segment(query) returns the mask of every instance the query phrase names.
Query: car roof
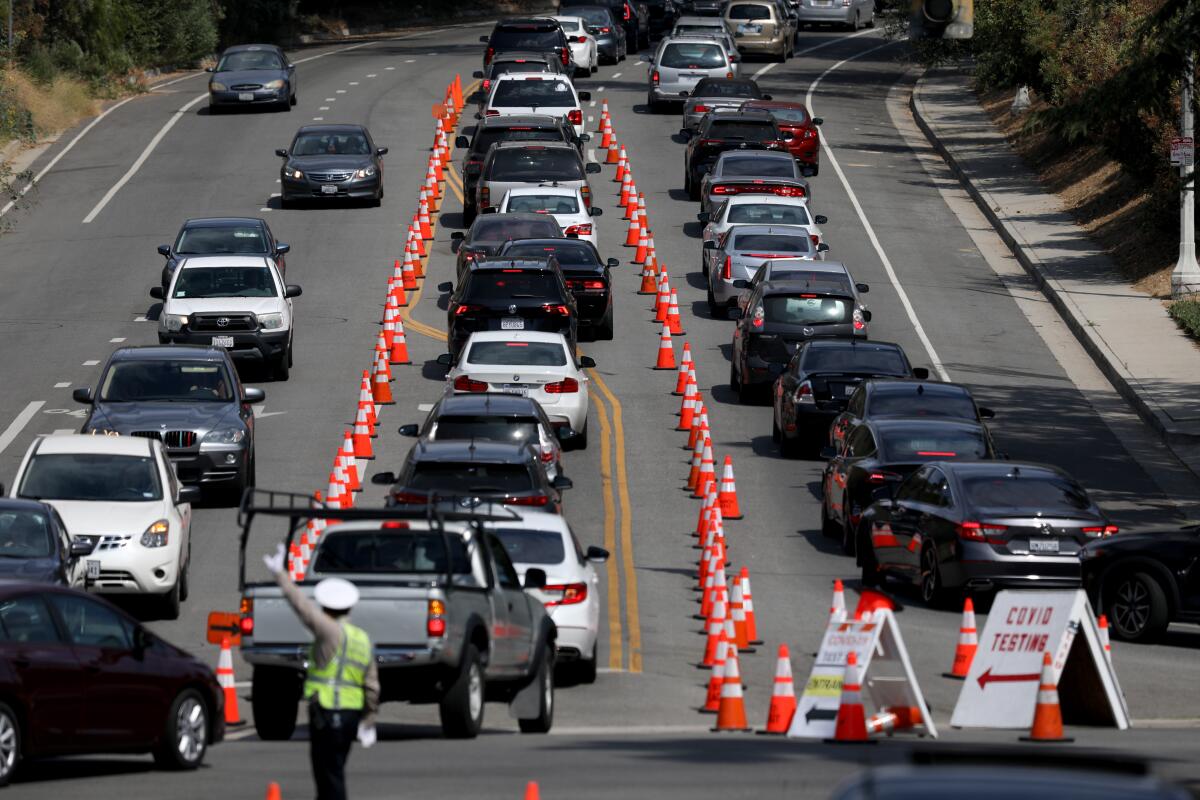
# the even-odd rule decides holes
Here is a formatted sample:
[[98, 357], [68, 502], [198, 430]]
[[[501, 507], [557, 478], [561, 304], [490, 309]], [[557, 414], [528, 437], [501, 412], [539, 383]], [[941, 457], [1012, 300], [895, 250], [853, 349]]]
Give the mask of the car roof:
[[586, 249], [590, 249], [603, 261], [596, 246], [586, 239], [568, 238], [552, 238], [543, 237], [539, 238], [517, 239], [505, 243], [506, 248], [529, 245], [534, 246], [545, 246], [552, 245], [556, 247], [565, 246], [577, 246]]
[[962, 396], [971, 397], [971, 391], [966, 387], [959, 384], [934, 381], [911, 378], [898, 378], [894, 379], [872, 380], [866, 382], [866, 390], [873, 395], [880, 394], [896, 395], [913, 394], [923, 394], [943, 396]]
[[225, 349], [202, 345], [145, 345], [121, 347], [114, 351], [110, 357], [110, 361], [159, 361], [166, 360], [211, 361], [224, 363], [228, 357]]
[[[557, 195], [573, 197], [580, 195], [580, 188], [575, 186], [560, 186], [548, 184], [540, 184], [532, 186], [522, 186], [510, 188], [506, 192], [507, 195], [517, 196], [522, 195]], [[538, 216], [545, 216], [539, 213]]]
[[712, 16], [688, 15], [682, 15], [675, 20], [675, 25], [703, 25], [707, 27], [720, 28], [725, 29], [724, 22], [721, 17]]
[[202, 217], [200, 218], [192, 218], [185, 220], [181, 227], [185, 228], [208, 227], [222, 227], [238, 225], [252, 225], [256, 224], [265, 228], [267, 225], [266, 221], [260, 218], [246, 217]]
[[879, 351], [887, 350], [903, 352], [902, 347], [896, 343], [874, 340], [862, 340], [839, 337], [819, 337], [808, 340], [801, 345], [805, 349], [827, 349], [856, 350], [861, 349]]
[[301, 126], [296, 133], [345, 133], [358, 132], [367, 133], [366, 127], [360, 124], [342, 123], [335, 124], [309, 125]]
[[210, 255], [188, 256], [180, 260], [179, 269], [220, 266], [221, 267], [268, 267], [270, 259], [264, 256], [230, 255], [222, 254], [220, 255]]
[[[1073, 479], [1070, 475], [1057, 466], [1036, 462], [1020, 462], [1000, 460], [971, 460], [969, 461], [939, 462], [939, 465], [958, 474], [1012, 476], [1018, 480], [1021, 475], [1041, 477], [1067, 477]], [[981, 424], [966, 422], [967, 427], [982, 428]], [[941, 422], [948, 422], [952, 420], [940, 419]], [[1017, 475], [1013, 475], [1013, 470], [1017, 470]], [[882, 421], [877, 424], [889, 424]]]
[[[807, 272], [831, 274], [849, 276], [848, 270], [842, 262], [830, 261], [824, 261], [802, 258], [783, 258], [779, 259], [771, 259], [764, 263], [769, 265], [769, 272], [777, 269], [792, 270], [797, 270], [801, 269]], [[799, 282], [797, 279], [784, 277], [772, 278], [778, 283]], [[803, 226], [794, 226], [803, 230]]]
[[568, 149], [578, 155], [578, 151], [573, 143], [564, 141], [539, 141], [533, 142], [526, 140], [511, 140], [493, 143], [492, 147], [499, 150], [528, 149]]
[[235, 52], [254, 51], [271, 51], [279, 53], [283, 52], [282, 48], [272, 44], [264, 44], [249, 43], [245, 44], [233, 45], [226, 48], [221, 52], [224, 54]]
[[810, 294], [822, 297], [853, 299], [847, 291], [818, 287], [800, 287], [798, 281], [785, 279], [778, 281], [764, 281], [760, 286], [763, 297], [778, 295], [790, 294]]
[[566, 345], [565, 337], [562, 333], [538, 331], [529, 331], [498, 330], [494, 331], [474, 331], [469, 336], [467, 342], [487, 341], [518, 342], [534, 342]]
[[700, 34], [688, 33], [679, 35], [672, 35], [663, 40], [663, 46], [678, 43], [694, 43], [698, 44], [702, 43], [711, 44], [714, 42], [714, 37], [706, 34]]
[[538, 126], [562, 128], [564, 124], [560, 119], [550, 115], [526, 114], [485, 117], [481, 121], [483, 127], [505, 127]]
[[537, 416], [536, 399], [505, 393], [487, 392], [489, 393], [468, 393], [447, 395], [440, 402], [437, 408], [438, 417], [464, 414], [507, 416]]
[[150, 439], [134, 436], [120, 436], [77, 434], [49, 434], [40, 439], [37, 451], [39, 455], [46, 454], [105, 454], [149, 457], [152, 451]]
[[[793, 160], [793, 156], [789, 153], [769, 150], [727, 150], [721, 152], [718, 156], [718, 162], [728, 159], [731, 160], [735, 158], [748, 158], [760, 160], [768, 160], [789, 161]], [[722, 115], [721, 119], [728, 119], [730, 115]]]
[[496, 24], [496, 28], [511, 26], [520, 26], [544, 24], [549, 22], [553, 22], [552, 18], [547, 17], [512, 17], [499, 20]]
[[717, 77], [704, 77], [697, 82], [697, 87], [717, 84], [746, 85], [758, 87], [755, 79], [739, 77], [735, 78]]
[[43, 502], [29, 499], [0, 497], [0, 512], [9, 511], [35, 511], [45, 513], [49, 510], [50, 506]]
[[470, 461], [515, 464], [528, 462], [532, 457], [532, 451], [527, 444], [500, 443], [482, 440], [444, 440], [442, 441], [422, 441], [413, 446], [411, 456], [415, 462], [434, 462], [445, 463]]
[[566, 81], [567, 83], [571, 83], [571, 79], [564, 74], [543, 72], [507, 72], [493, 79], [493, 84], [516, 80]]
[[473, 260], [470, 265], [471, 271], [493, 271], [505, 269], [537, 270], [542, 271], [551, 271], [550, 260], [551, 256], [548, 255], [544, 257], [524, 256], [515, 258], [500, 256], [495, 256]]

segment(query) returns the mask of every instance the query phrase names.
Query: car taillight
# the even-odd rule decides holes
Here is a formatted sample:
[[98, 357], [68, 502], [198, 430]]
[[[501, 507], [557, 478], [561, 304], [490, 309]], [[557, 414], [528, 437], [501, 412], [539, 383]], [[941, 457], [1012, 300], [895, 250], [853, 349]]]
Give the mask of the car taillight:
[[402, 491], [394, 491], [391, 495], [393, 502], [401, 504], [427, 504], [429, 500], [428, 495], [422, 493]]
[[455, 309], [455, 315], [460, 316], [482, 310], [482, 307], [478, 305], [468, 304], [460, 304]]
[[430, 637], [441, 637], [446, 634], [445, 605], [443, 601], [439, 599], [430, 599], [428, 602], [427, 619], [427, 635]]
[[605, 282], [601, 280], [584, 280], [582, 283], [582, 288], [586, 290], [591, 290], [595, 291], [604, 290], [606, 286]]
[[484, 61], [485, 65], [490, 63], [495, 53], [495, 49], [492, 47], [488, 47], [485, 52], [485, 56]]
[[490, 206], [490, 188], [484, 186], [479, 188], [479, 203], [481, 207], [485, 208]]
[[806, 196], [805, 188], [797, 186], [796, 187], [788, 186], [777, 186], [772, 189], [772, 193], [778, 196], [795, 197], [802, 197]]
[[587, 37], [583, 36], [576, 36], [571, 40], [577, 43], [587, 43]]
[[869, 473], [867, 479], [869, 483], [877, 485], [883, 484], [891, 480], [895, 480], [900, 478], [900, 476], [894, 473], [879, 471]]
[[570, 309], [566, 306], [562, 304], [543, 304], [542, 308], [544, 312], [556, 314], [562, 316], [570, 316]]
[[763, 308], [761, 305], [756, 308], [753, 316], [751, 320], [751, 325], [753, 328], [760, 329], [763, 327], [765, 320], [765, 313]]
[[489, 79], [484, 79], [482, 83], [482, 89], [486, 92], [490, 90], [491, 80]]
[[728, 71], [725, 77], [728, 78], [732, 78], [734, 77], [734, 73], [732, 71]]
[[736, 194], [737, 192], [734, 187], [723, 185], [717, 185], [712, 187], [712, 193], [717, 195]]
[[652, 82], [656, 84], [660, 83], [660, 74], [658, 70], [653, 70], [651, 77]]
[[485, 111], [485, 116], [500, 116], [500, 111], [493, 109], [489, 109]]
[[[702, 113], [710, 111], [712, 107], [702, 104], [697, 104], [693, 109], [695, 112]], [[699, 144], [704, 144], [713, 142], [716, 140], [702, 140]]]
[[564, 67], [569, 65], [569, 52], [567, 48], [559, 48], [560, 58], [562, 63]]
[[543, 587], [542, 592], [547, 594], [552, 593], [561, 593], [560, 598], [552, 600], [548, 599], [544, 601], [544, 606], [549, 607], [582, 603], [587, 597], [587, 584], [582, 582], [569, 584], [549, 584]]
[[815, 234], [810, 234], [809, 237], [814, 249], [820, 244], [820, 237]]
[[1103, 537], [1115, 535], [1119, 532], [1119, 527], [1115, 525], [1105, 525], [1103, 526], [1088, 526], [1081, 529], [1083, 533], [1093, 536], [1099, 536]]
[[566, 378], [558, 382], [549, 383], [544, 385], [543, 389], [546, 393], [553, 394], [579, 393], [579, 385], [578, 381], [572, 378]]
[[853, 312], [852, 317], [854, 331], [860, 331], [865, 330], [866, 326], [864, 316], [861, 310], [856, 308]]
[[803, 139], [815, 138], [818, 134], [816, 128], [808, 127], [803, 130], [802, 137]]
[[583, 235], [591, 235], [593, 226], [590, 222], [586, 224], [572, 225], [567, 228], [564, 233], [568, 236], [574, 235], [578, 236]]
[[466, 392], [486, 392], [488, 389], [488, 383], [475, 380], [466, 375], [460, 375], [453, 381], [453, 387], [455, 391]]
[[549, 497], [544, 495], [533, 495], [531, 496], [510, 496], [505, 498], [504, 503], [509, 505], [524, 506], [543, 506], [547, 505], [549, 501]]
[[994, 537], [1002, 537], [1007, 530], [1007, 526], [990, 523], [983, 523], [972, 521], [964, 521], [958, 525], [958, 537], [965, 541], [988, 542]]
[[722, 271], [722, 279], [727, 281], [732, 280], [732, 257], [727, 255], [725, 259]]
[[249, 636], [253, 634], [254, 630], [253, 605], [253, 599], [248, 597], [242, 597], [240, 605], [240, 611], [239, 628], [242, 635]]
[[541, 454], [541, 459], [543, 463], [550, 463], [554, 461], [554, 452], [551, 450], [544, 450]]
[[591, 204], [591, 196], [590, 187], [586, 186], [581, 187], [580, 190], [581, 196], [584, 202], [584, 208], [590, 208]]
[[570, 123], [574, 125], [583, 125], [583, 117], [581, 109], [574, 109], [569, 112], [567, 116]]
[[611, 33], [611, 29], [608, 27], [601, 27], [600, 29], [600, 33], [605, 33], [603, 34]]
[[806, 404], [815, 403], [811, 382], [806, 380], [801, 383], [797, 388], [795, 394], [794, 401], [798, 403], [802, 403]]
[[632, 10], [630, 4], [627, 2], [625, 2], [623, 8], [623, 20], [627, 21], [631, 19], [632, 15]]

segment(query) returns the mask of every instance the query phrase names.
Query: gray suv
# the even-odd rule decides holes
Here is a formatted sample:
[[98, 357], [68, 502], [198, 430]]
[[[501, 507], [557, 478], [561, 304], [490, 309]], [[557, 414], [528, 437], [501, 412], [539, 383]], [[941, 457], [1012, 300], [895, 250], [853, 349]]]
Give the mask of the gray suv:
[[490, 148], [484, 160], [476, 188], [475, 207], [480, 211], [498, 206], [507, 191], [512, 188], [545, 184], [579, 189], [587, 207], [592, 205], [592, 195], [587, 175], [601, 172], [599, 163], [585, 163], [585, 159], [574, 145], [560, 142], [531, 143], [530, 142], [499, 142]]
[[663, 40], [648, 67], [648, 85], [647, 104], [655, 111], [667, 102], [676, 103], [685, 101], [704, 78], [734, 78], [738, 76], [738, 66], [724, 46], [719, 40], [706, 36], [688, 36]]

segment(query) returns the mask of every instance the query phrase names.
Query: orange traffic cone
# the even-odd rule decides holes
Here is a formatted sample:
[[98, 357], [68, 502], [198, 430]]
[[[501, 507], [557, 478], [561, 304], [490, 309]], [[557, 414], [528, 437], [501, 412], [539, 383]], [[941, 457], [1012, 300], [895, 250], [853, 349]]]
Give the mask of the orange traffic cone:
[[737, 498], [736, 489], [731, 456], [727, 455], [724, 460], [723, 473], [721, 480], [719, 494], [719, 501], [721, 505], [723, 517], [727, 519], [741, 519], [743, 516], [740, 510]]
[[787, 644], [781, 644], [778, 650], [776, 671], [766, 726], [761, 733], [768, 734], [785, 734], [790, 727], [797, 705], [789, 652]]
[[682, 327], [678, 302], [677, 295], [674, 289], [672, 289], [669, 296], [669, 301], [666, 321], [671, 331], [672, 335], [683, 335], [685, 332]]
[[412, 363], [407, 349], [406, 338], [402, 320], [398, 316], [395, 323], [395, 331], [391, 348], [390, 348], [388, 361], [393, 365], [410, 364]]
[[374, 367], [372, 389], [374, 401], [376, 405], [389, 405], [395, 403], [390, 387], [387, 370], [387, 360], [384, 356], [382, 366], [380, 363], [380, 359], [376, 359]]
[[695, 490], [700, 475], [703, 455], [703, 442], [698, 440], [691, 457], [689, 474], [686, 483], [687, 490]]
[[839, 622], [845, 620], [847, 615], [845, 603], [844, 589], [843, 582], [839, 579], [835, 579], [833, 594], [829, 615], [829, 622]]
[[1106, 615], [1100, 614], [1097, 621], [1100, 642], [1103, 648], [1106, 658], [1111, 664], [1111, 647], [1109, 626]]
[[972, 598], [967, 597], [964, 602], [961, 624], [951, 670], [949, 673], [943, 673], [943, 677], [963, 680], [967, 677], [973, 658], [978, 648], [978, 639]]
[[223, 688], [225, 702], [224, 707], [225, 725], [243, 725], [245, 721], [240, 718], [233, 668], [230, 638], [226, 635], [222, 640], [216, 673], [219, 685]]
[[668, 276], [665, 274], [660, 274], [659, 279], [659, 290], [656, 297], [654, 322], [659, 323], [667, 323], [670, 300], [671, 289]]
[[418, 209], [418, 221], [420, 233], [424, 239], [432, 239], [434, 235], [430, 221], [428, 202], [428, 196], [425, 189], [421, 189], [419, 194]]
[[684, 396], [681, 404], [680, 419], [675, 430], [684, 431], [690, 430], [693, 424], [698, 393], [694, 377], [688, 372], [686, 379]]
[[736, 731], [747, 731], [751, 730], [747, 723], [737, 652], [735, 648], [726, 647], [726, 659], [716, 726], [711, 730], [715, 732]]
[[736, 648], [743, 652], [756, 652], [750, 645], [747, 633], [742, 586], [740, 579], [734, 577], [730, 591], [730, 616], [733, 624]]
[[1028, 736], [1020, 737], [1021, 741], [1040, 742], [1070, 742], [1074, 739], [1063, 736], [1063, 723], [1050, 652], [1044, 652], [1040, 683], [1031, 730]]
[[711, 443], [711, 438], [706, 437], [703, 448], [703, 455], [701, 465], [701, 470], [697, 480], [697, 484], [693, 493], [693, 497], [702, 497], [707, 493], [710, 483], [715, 483], [715, 473]]
[[325, 497], [325, 506], [332, 508], [342, 508], [346, 506], [343, 503], [343, 496], [341, 484], [337, 482], [336, 469], [329, 474], [327, 490]]
[[690, 375], [693, 362], [690, 347], [690, 343], [684, 342], [679, 369], [675, 388], [672, 393], [674, 396], [681, 396], [686, 395], [688, 379]]
[[[719, 550], [714, 541], [710, 557], [711, 561], [705, 582], [705, 589], [701, 598], [700, 619], [711, 620], [717, 609], [717, 601], [721, 602], [722, 618], [728, 615], [728, 588]], [[714, 524], [714, 518], [710, 516], [709, 523], [710, 529]]]
[[721, 688], [724, 680], [724, 670], [727, 658], [728, 642], [724, 634], [724, 628], [722, 627], [717, 646], [717, 655], [711, 670], [707, 690], [705, 703], [699, 710], [703, 713], [716, 713], [719, 709]]
[[367, 423], [365, 409], [360, 407], [358, 411], [352, 436], [355, 459], [374, 459], [374, 455]]
[[270, 782], [268, 785], [265, 800], [282, 800], [282, 797], [280, 787], [277, 782]]
[[858, 666], [856, 653], [852, 650], [848, 655], [844, 674], [840, 701], [835, 724], [834, 739], [825, 741], [844, 742], [871, 742], [867, 735], [865, 713], [861, 693], [861, 675]]
[[397, 308], [407, 306], [408, 301], [403, 278], [403, 269], [401, 266], [401, 275], [398, 280], [392, 279], [390, 283], [388, 299], [388, 303], [394, 302]]
[[341, 465], [346, 471], [349, 481], [347, 488], [351, 491], [361, 491], [362, 485], [359, 476], [354, 452], [353, 433], [351, 429], [347, 429], [344, 433], [344, 439], [339, 454]]
[[618, 181], [622, 181], [625, 174], [628, 174], [629, 166], [628, 159], [624, 147], [620, 147], [618, 163], [614, 180]]
[[611, 148], [613, 140], [613, 134], [611, 126], [607, 117], [602, 116], [601, 129], [601, 139], [599, 147], [605, 149]]
[[640, 222], [636, 218], [631, 220], [627, 232], [627, 236], [625, 242], [625, 246], [630, 247], [636, 247], [641, 239], [641, 231]]
[[389, 292], [388, 299], [385, 305], [384, 318], [381, 331], [383, 336], [386, 347], [390, 348], [394, 338], [396, 321], [399, 313], [399, 308], [394, 303], [392, 295]]
[[669, 326], [664, 323], [661, 331], [660, 342], [656, 364], [654, 369], [659, 370], [673, 370], [677, 368], [671, 338], [671, 332]]
[[415, 290], [417, 287], [417, 278], [411, 254], [406, 253], [402, 266], [402, 283], [403, 287], [406, 291]]
[[689, 449], [694, 448], [696, 440], [705, 438], [710, 432], [707, 422], [706, 407], [703, 401], [701, 392], [697, 390], [694, 415], [693, 420], [693, 426], [689, 434], [688, 444], [684, 448]]
[[722, 638], [725, 628], [726, 604], [723, 598], [719, 597], [714, 601], [711, 612], [708, 616], [706, 646], [700, 666], [709, 667], [714, 665], [718, 650], [718, 645]]
[[889, 596], [881, 592], [869, 589], [861, 591], [854, 615], [855, 620], [862, 620], [869, 619], [879, 609], [896, 610], [896, 602]]
[[424, 242], [424, 237], [421, 236], [419, 229], [418, 217], [414, 214], [413, 223], [410, 229], [411, 232], [409, 238], [414, 258], [423, 257], [427, 254]]
[[368, 419], [373, 431], [373, 437], [375, 432], [374, 428], [378, 423], [378, 417], [371, 391], [370, 374], [370, 370], [363, 370], [360, 384], [359, 405], [365, 404], [368, 410]]
[[617, 164], [620, 158], [619, 149], [620, 147], [614, 136], [608, 149], [605, 163], [610, 164]]
[[648, 252], [649, 232], [643, 223], [639, 231], [639, 238], [635, 255], [631, 262], [637, 265], [644, 265], [646, 262], [646, 257]]
[[701, 505], [700, 512], [695, 530], [692, 532], [692, 536], [702, 538], [706, 536], [709, 513], [712, 507], [709, 502], [707, 495]]
[[738, 577], [742, 585], [744, 611], [746, 618], [747, 635], [750, 645], [757, 645], [762, 644], [758, 634], [748, 567], [743, 566]]
[[621, 180], [621, 185], [619, 193], [619, 199], [618, 203], [620, 207], [624, 209], [628, 205], [630, 193], [633, 187], [632, 172], [627, 170]]

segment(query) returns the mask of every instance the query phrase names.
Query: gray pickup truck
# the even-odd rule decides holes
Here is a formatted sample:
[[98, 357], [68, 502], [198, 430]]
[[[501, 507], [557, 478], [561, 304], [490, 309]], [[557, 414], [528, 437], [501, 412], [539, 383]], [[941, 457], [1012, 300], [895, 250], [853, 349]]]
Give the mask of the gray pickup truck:
[[306, 496], [255, 490], [244, 495], [239, 521], [242, 527], [239, 567], [243, 658], [253, 666], [252, 703], [256, 731], [263, 740], [289, 739], [295, 728], [310, 637], [272, 580], [247, 581], [245, 552], [255, 518], [273, 518], [290, 546], [311, 518], [327, 520], [300, 587], [307, 595], [323, 577], [336, 576], [353, 581], [361, 592], [352, 620], [371, 635], [381, 683], [381, 700], [438, 703], [444, 735], [453, 738], [473, 738], [481, 729], [485, 701], [507, 702], [523, 733], [548, 732], [553, 722], [556, 627], [539, 601], [524, 591], [546, 585], [543, 570], [528, 570], [523, 587], [501, 543], [481, 525], [509, 512], [497, 508], [486, 513], [385, 508], [340, 510], [318, 507]]

